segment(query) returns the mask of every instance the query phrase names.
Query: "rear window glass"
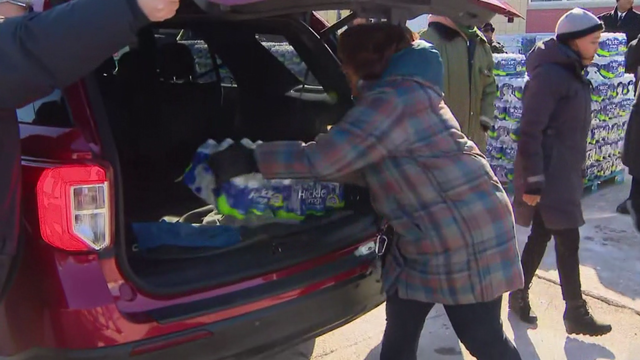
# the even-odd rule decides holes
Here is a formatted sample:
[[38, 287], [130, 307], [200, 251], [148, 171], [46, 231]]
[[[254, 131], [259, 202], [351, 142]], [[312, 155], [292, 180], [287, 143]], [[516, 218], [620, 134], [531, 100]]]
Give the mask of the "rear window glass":
[[55, 90], [51, 94], [32, 103], [22, 108], [16, 110], [17, 117], [19, 122], [35, 125], [66, 128], [73, 127], [73, 123], [69, 111], [68, 107], [61, 90]]
[[293, 73], [299, 80], [308, 85], [316, 86], [320, 86], [320, 85], [314, 76], [309, 70], [307, 66], [301, 59], [299, 55], [296, 51], [283, 36], [277, 35], [259, 34], [256, 36], [260, 43], [265, 47]]
[[217, 82], [217, 77], [209, 49], [206, 43], [202, 40], [180, 40], [179, 42], [188, 46], [193, 54], [195, 60], [196, 72], [196, 81], [202, 83]]

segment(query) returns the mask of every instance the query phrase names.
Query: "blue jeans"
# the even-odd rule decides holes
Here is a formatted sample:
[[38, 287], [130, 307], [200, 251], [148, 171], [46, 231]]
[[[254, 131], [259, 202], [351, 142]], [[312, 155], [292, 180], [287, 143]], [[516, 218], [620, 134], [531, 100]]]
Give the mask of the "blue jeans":
[[[501, 317], [502, 296], [494, 301], [467, 305], [445, 306], [445, 310], [455, 332], [468, 351], [479, 360], [521, 360], [519, 353], [513, 344], [504, 332]], [[420, 337], [427, 316], [435, 304], [403, 299], [395, 293], [388, 297], [386, 305], [387, 323], [383, 340], [380, 360], [417, 360], [417, 353]]]

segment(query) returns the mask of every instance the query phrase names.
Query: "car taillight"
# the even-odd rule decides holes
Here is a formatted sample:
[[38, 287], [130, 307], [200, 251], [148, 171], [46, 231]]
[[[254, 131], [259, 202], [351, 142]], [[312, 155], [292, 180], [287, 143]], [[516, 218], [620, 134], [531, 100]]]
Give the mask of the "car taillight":
[[110, 244], [109, 219], [109, 192], [106, 172], [103, 168], [93, 165], [71, 165], [46, 169], [41, 175], [37, 185], [37, 195], [40, 229], [42, 237], [46, 242], [57, 248], [69, 251], [101, 250]]

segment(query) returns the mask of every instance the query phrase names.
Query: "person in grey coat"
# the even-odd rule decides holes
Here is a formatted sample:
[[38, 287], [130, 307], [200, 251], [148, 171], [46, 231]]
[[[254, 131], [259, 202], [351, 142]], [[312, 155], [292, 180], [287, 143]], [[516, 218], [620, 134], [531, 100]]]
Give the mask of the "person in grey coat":
[[6, 288], [6, 283], [17, 250], [20, 229], [21, 155], [19, 130], [15, 109], [70, 84], [91, 71], [112, 54], [128, 44], [136, 36], [136, 31], [151, 21], [162, 21], [174, 16], [179, 6], [179, 0], [79, 0], [57, 6], [43, 13], [28, 13], [31, 5], [31, 0], [0, 0], [0, 301]]
[[557, 24], [555, 37], [536, 46], [529, 55], [526, 63], [529, 79], [524, 91], [520, 136], [515, 164], [515, 189], [514, 210], [517, 223], [522, 226], [532, 226], [531, 232], [522, 254], [525, 287], [510, 294], [509, 307], [526, 323], [535, 323], [538, 319], [531, 309], [528, 290], [546, 250], [548, 242], [554, 237], [562, 292], [566, 305], [564, 320], [567, 333], [597, 336], [611, 332], [611, 326], [597, 322], [591, 314], [582, 296], [578, 254], [580, 239], [579, 228], [585, 223], [582, 212], [581, 201], [583, 190], [583, 166], [586, 160], [587, 140], [591, 122], [591, 84], [583, 75], [584, 67], [593, 62], [604, 25], [592, 14], [583, 9], [573, 9], [561, 17]]

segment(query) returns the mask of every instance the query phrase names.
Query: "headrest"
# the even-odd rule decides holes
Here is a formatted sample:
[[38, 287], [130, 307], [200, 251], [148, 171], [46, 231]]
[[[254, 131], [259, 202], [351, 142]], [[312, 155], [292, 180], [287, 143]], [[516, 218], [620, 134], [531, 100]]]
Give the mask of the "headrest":
[[140, 52], [136, 49], [131, 49], [133, 50], [128, 51], [118, 58], [117, 63], [117, 67], [116, 71], [117, 75], [122, 75], [126, 76], [128, 74], [135, 74], [139, 73], [140, 66], [142, 65], [142, 60], [140, 56]]
[[187, 45], [180, 43], [169, 43], [161, 46], [158, 50], [157, 64], [158, 66], [158, 72], [160, 79], [178, 81], [188, 81], [196, 74], [195, 59], [190, 49]]

